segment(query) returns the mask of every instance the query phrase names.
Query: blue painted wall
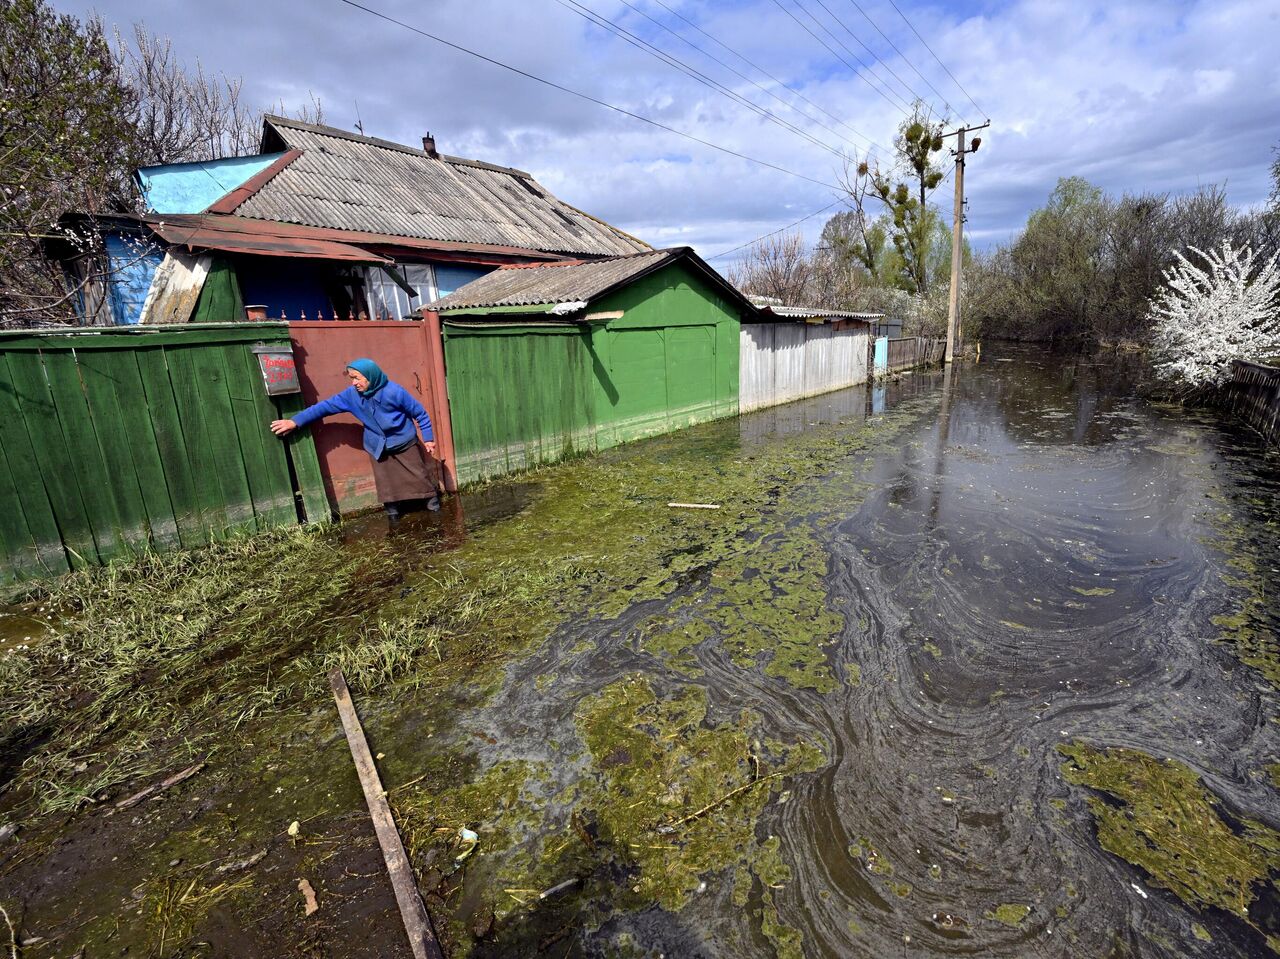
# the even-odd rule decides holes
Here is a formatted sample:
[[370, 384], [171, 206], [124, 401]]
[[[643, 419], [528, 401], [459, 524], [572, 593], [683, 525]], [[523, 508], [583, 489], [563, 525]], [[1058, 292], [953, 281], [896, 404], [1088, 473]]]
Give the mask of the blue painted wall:
[[226, 194], [269, 166], [284, 154], [275, 153], [255, 156], [226, 158], [203, 162], [173, 164], [141, 168], [136, 172], [148, 208], [155, 212], [176, 214], [201, 212]]
[[268, 318], [277, 319], [283, 314], [290, 320], [298, 320], [304, 312], [308, 319], [316, 319], [323, 309], [325, 319], [332, 319], [332, 311], [322, 278], [324, 274], [333, 272], [334, 265], [325, 261], [301, 258], [241, 256], [233, 259], [244, 303], [248, 305], [266, 305]]
[[143, 306], [157, 268], [163, 260], [164, 253], [153, 244], [137, 237], [120, 234], [107, 234], [104, 238], [109, 273], [108, 296], [114, 320], [117, 325], [134, 325], [139, 323]]

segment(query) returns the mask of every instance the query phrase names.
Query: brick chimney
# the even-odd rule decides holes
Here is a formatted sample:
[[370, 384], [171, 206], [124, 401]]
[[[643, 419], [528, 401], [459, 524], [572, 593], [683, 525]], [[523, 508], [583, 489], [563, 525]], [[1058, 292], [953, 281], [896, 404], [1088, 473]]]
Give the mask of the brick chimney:
[[432, 158], [438, 157], [439, 155], [436, 149], [436, 143], [432, 134], [429, 131], [422, 139], [423, 150]]

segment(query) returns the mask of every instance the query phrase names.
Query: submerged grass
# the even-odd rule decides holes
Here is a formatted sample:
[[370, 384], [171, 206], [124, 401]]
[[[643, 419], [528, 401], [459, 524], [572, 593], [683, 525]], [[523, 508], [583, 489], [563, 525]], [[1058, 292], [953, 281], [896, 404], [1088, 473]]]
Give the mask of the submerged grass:
[[379, 553], [351, 555], [327, 533], [296, 529], [220, 544], [203, 550], [147, 556], [141, 560], [78, 572], [49, 584], [32, 601], [49, 609], [53, 634], [29, 650], [0, 656], [0, 707], [7, 749], [26, 755], [14, 779], [43, 812], [74, 809], [128, 782], [157, 772], [201, 750], [214, 748], [227, 727], [209, 722], [215, 715], [235, 725], [292, 696], [296, 688], [286, 680], [290, 665], [339, 628], [338, 602], [360, 608], [360, 589], [372, 581], [399, 577], [396, 566]]
[[[265, 761], [296, 762], [262, 743], [283, 742], [307, 712], [330, 706], [325, 672], [339, 665], [367, 708], [381, 710], [393, 691], [430, 685], [436, 720], [447, 725], [465, 705], [481, 702], [505, 680], [504, 667], [573, 616], [608, 622], [636, 604], [684, 589], [691, 594], [672, 607], [681, 623], [649, 646], [656, 660], [696, 674], [695, 645], [719, 642], [733, 663], [793, 686], [824, 692], [838, 684], [825, 648], [844, 623], [826, 604], [826, 556], [811, 519], [850, 507], [846, 486], [838, 503], [824, 500], [807, 481], [912, 421], [919, 408], [909, 405], [871, 425], [820, 427], [793, 437], [743, 446], [733, 424], [711, 424], [538, 473], [539, 488], [520, 514], [471, 531], [459, 547], [445, 553], [412, 536], [345, 544], [333, 529], [294, 529], [72, 574], [47, 586], [30, 603], [51, 609], [52, 634], [29, 649], [0, 656], [0, 739], [8, 760], [7, 815], [81, 810], [188, 764], [256, 741], [256, 766], [235, 761], [226, 769], [233, 787]], [[821, 762], [816, 747], [751, 741], [752, 717], [730, 726], [707, 726], [705, 692], [693, 686], [675, 699], [659, 699], [638, 680], [597, 694], [579, 708], [588, 764], [574, 803], [608, 839], [608, 865], [639, 874], [626, 902], [680, 908], [707, 870], [730, 868], [751, 882], [755, 823], [777, 777]], [[422, 781], [396, 795], [421, 853], [448, 848], [459, 824], [505, 819], [513, 831], [485, 849], [525, 843], [503, 876], [519, 889], [554, 879], [565, 856], [602, 862], [566, 824], [564, 837], [539, 835], [513, 810], [526, 809], [549, 772], [533, 763], [479, 767], [465, 751], [428, 755]], [[666, 836], [652, 830], [745, 784], [750, 787]], [[664, 504], [671, 498], [723, 504], [720, 511], [670, 511]], [[617, 741], [653, 762], [614, 762]], [[657, 743], [648, 731], [661, 727], [667, 739]], [[415, 817], [414, 806], [441, 811]]]

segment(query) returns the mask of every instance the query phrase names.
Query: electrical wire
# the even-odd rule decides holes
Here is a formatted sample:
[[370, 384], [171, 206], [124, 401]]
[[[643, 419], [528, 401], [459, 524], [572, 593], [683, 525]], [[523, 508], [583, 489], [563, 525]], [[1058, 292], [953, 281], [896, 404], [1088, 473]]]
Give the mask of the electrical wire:
[[778, 78], [713, 35], [668, 5], [662, 0], [652, 0], [657, 4], [704, 36], [726, 50], [773, 82], [786, 89], [832, 120], [862, 139], [866, 140], [885, 153], [891, 153], [886, 148], [864, 136], [840, 118], [829, 112], [796, 89]]
[[874, 50], [855, 34], [847, 24], [822, 0], [814, 0], [818, 5], [856, 42], [876, 61], [882, 65], [915, 100], [927, 102], [926, 98], [923, 97], [913, 88], [884, 60], [876, 54]]
[[894, 0], [888, 0], [914, 34], [961, 91], [968, 99], [981, 116], [989, 119], [989, 115], [987, 115], [936, 54], [903, 13]]
[[[847, 142], [847, 138], [832, 127], [803, 110], [731, 65], [690, 40], [627, 0], [619, 0], [625, 6], [742, 80], [750, 84], [760, 91], [801, 116], [810, 122]], [[872, 146], [879, 148], [877, 144], [860, 134], [856, 134]], [[741, 59], [741, 54], [734, 54]]]
[[748, 242], [705, 258], [707, 262], [721, 258], [751, 246], [762, 240], [790, 229], [810, 219], [823, 213], [842, 202], [842, 199], [838, 199], [820, 209], [816, 210], [793, 222], [773, 231], [761, 235]]
[[778, 165], [740, 152], [678, 129], [651, 118], [529, 72], [468, 48], [388, 15], [353, 0], [339, 0], [339, 2], [440, 44], [543, 85], [645, 123], [667, 132], [726, 154], [827, 188], [840, 190], [838, 185], [823, 181]]
[[824, 23], [804, 4], [803, 0], [793, 0], [799, 10], [828, 37], [851, 57], [872, 77], [880, 84], [884, 91], [890, 93], [904, 111], [910, 112], [910, 106], [904, 98], [886, 82], [882, 76], [875, 72], [874, 65], [864, 62], [860, 56], [852, 50]]
[[[872, 83], [866, 75], [841, 55], [778, 0], [772, 0], [773, 3], [822, 46], [848, 68], [853, 76], [861, 80], [895, 109], [910, 112], [910, 108], [899, 96], [896, 103], [884, 90]], [[869, 68], [859, 60], [862, 69], [869, 72]]]
[[763, 118], [778, 125], [837, 157], [843, 158], [846, 154], [749, 100], [693, 67], [679, 58], [669, 54], [606, 17], [597, 13], [576, 0], [554, 0], [559, 4], [572, 12], [611, 33], [734, 102], [740, 104]]
[[903, 60], [921, 80], [925, 83], [947, 108], [949, 112], [958, 116], [960, 112], [955, 109], [919, 69], [915, 65], [909, 57], [901, 51], [876, 23], [856, 0], [848, 0], [862, 16]]

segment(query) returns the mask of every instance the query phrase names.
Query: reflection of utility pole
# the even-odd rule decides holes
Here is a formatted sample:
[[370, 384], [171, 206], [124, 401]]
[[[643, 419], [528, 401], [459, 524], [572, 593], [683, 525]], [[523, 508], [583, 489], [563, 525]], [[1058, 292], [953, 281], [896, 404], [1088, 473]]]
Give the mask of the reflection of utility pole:
[[929, 516], [926, 528], [931, 532], [937, 528], [939, 518], [943, 481], [943, 468], [949, 436], [953, 394], [953, 366], [947, 365], [944, 369], [941, 406], [939, 417], [938, 441], [936, 445], [933, 482], [930, 500]]
[[990, 119], [980, 126], [969, 128], [962, 126], [945, 136], [957, 135], [957, 148], [951, 152], [956, 158], [952, 260], [945, 362], [951, 363], [959, 336], [959, 316], [962, 263], [964, 204], [964, 174], [966, 154], [976, 152], [980, 145], [981, 138], [974, 138], [970, 147], [966, 149], [966, 133], [984, 129], [990, 126]]

